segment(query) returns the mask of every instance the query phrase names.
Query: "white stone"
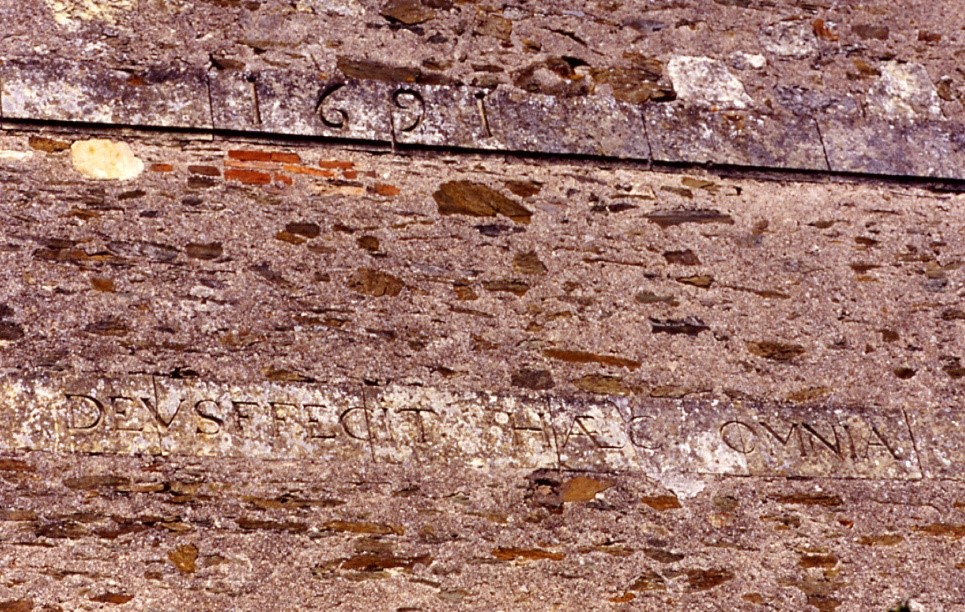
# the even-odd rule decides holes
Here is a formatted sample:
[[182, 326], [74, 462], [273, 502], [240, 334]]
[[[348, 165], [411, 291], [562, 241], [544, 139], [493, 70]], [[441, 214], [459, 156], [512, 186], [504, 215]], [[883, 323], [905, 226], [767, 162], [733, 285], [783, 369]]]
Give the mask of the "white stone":
[[667, 71], [679, 99], [727, 108], [744, 109], [753, 103], [745, 90], [743, 84], [736, 76], [732, 74], [722, 62], [708, 57], [696, 56], [673, 56], [667, 64]]
[[741, 52], [736, 52], [731, 57], [731, 66], [738, 70], [742, 70], [751, 69], [758, 70], [764, 67], [767, 62], [765, 56], [758, 54], [752, 54]]
[[85, 177], [100, 180], [130, 180], [140, 175], [144, 169], [144, 164], [133, 152], [128, 144], [104, 139], [93, 139], [74, 142], [71, 147], [71, 160], [74, 168]]
[[25, 161], [32, 157], [32, 152], [28, 151], [4, 150], [0, 150], [0, 160], [5, 161]]
[[910, 119], [921, 115], [938, 119], [941, 115], [941, 108], [937, 92], [924, 66], [918, 64], [890, 61], [883, 63], [880, 67], [881, 74], [869, 92], [869, 100], [873, 110], [888, 117]]
[[781, 57], [801, 59], [816, 53], [817, 49], [816, 40], [811, 26], [808, 22], [801, 20], [787, 20], [766, 25], [761, 29], [760, 38], [761, 43], [767, 51]]

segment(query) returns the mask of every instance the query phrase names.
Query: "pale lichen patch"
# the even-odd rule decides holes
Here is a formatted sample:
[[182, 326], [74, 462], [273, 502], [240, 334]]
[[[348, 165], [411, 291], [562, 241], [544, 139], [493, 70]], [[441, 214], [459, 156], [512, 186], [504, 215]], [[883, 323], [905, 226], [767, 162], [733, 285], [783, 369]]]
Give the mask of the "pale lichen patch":
[[872, 88], [869, 97], [875, 111], [888, 117], [910, 119], [920, 116], [940, 118], [942, 114], [937, 91], [932, 83], [926, 70], [923, 65], [890, 61], [880, 65], [880, 76]]
[[45, 0], [53, 15], [55, 21], [62, 26], [70, 25], [78, 20], [89, 21], [96, 20], [114, 24], [121, 13], [136, 9], [136, 0]]
[[128, 144], [104, 139], [91, 139], [73, 143], [71, 147], [71, 160], [75, 169], [86, 177], [99, 180], [129, 180], [138, 177], [144, 169], [144, 164], [133, 152]]

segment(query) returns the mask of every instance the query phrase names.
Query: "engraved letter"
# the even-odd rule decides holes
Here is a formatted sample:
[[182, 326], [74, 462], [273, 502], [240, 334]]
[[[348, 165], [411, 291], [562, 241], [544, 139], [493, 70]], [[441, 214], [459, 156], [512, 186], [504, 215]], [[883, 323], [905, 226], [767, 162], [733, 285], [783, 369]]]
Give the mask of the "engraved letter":
[[398, 410], [401, 413], [413, 413], [415, 416], [415, 421], [417, 422], [420, 434], [419, 443], [425, 443], [428, 441], [426, 435], [425, 421], [423, 415], [425, 413], [436, 415], [438, 414], [431, 409], [417, 408], [407, 408]]
[[782, 438], [778, 433], [765, 422], [761, 421], [759, 423], [762, 428], [763, 428], [781, 443], [782, 447], [786, 448], [795, 432], [797, 433], [802, 457], [806, 457], [807, 455], [803, 439], [797, 423], [792, 423], [792, 424], [786, 436]]
[[728, 447], [737, 452], [746, 455], [752, 453], [756, 447], [754, 440], [756, 437], [756, 432], [752, 426], [742, 421], [736, 420], [732, 420], [723, 424], [720, 429], [720, 434], [723, 441]]
[[162, 415], [161, 405], [160, 401], [156, 407], [152, 405], [150, 399], [142, 397], [141, 401], [154, 416], [156, 421], [165, 428], [169, 428], [174, 419], [177, 415], [186, 400], [179, 400], [177, 406], [169, 416]]
[[870, 458], [871, 447], [884, 447], [895, 461], [901, 461], [898, 453], [888, 442], [886, 438], [878, 429], [874, 424], [869, 423], [870, 429], [874, 436], [881, 442], [876, 442], [872, 439], [869, 438], [867, 445], [869, 458]]
[[561, 451], [565, 449], [571, 437], [576, 436], [583, 435], [587, 436], [596, 447], [602, 449], [617, 449], [623, 446], [606, 445], [598, 439], [599, 432], [587, 426], [586, 422], [592, 422], [595, 418], [590, 415], [579, 415], [574, 418], [573, 422], [564, 437], [564, 441], [560, 449]]
[[487, 114], [485, 106], [485, 101], [486, 93], [480, 91], [474, 95], [477, 104], [477, 108], [483, 130], [483, 132], [487, 138], [492, 137], [492, 133], [490, 128]]
[[320, 420], [314, 409], [330, 409], [330, 406], [319, 404], [305, 404], [304, 407], [308, 413], [308, 429], [310, 438], [333, 439], [337, 436], [336, 432], [332, 430], [322, 431]]
[[328, 86], [323, 90], [316, 108], [316, 113], [319, 117], [324, 125], [330, 128], [337, 129], [344, 129], [348, 126], [349, 116], [344, 110], [338, 108], [327, 110], [325, 107], [327, 100], [331, 96], [345, 85], [342, 83], [335, 83]]
[[287, 422], [290, 413], [286, 408], [292, 409], [292, 413], [298, 409], [298, 405], [294, 403], [269, 401], [270, 411], [270, 415], [272, 419], [272, 424], [277, 435], [279, 428], [279, 424], [282, 423]]
[[634, 425], [638, 422], [644, 420], [655, 420], [655, 417], [648, 415], [638, 415], [631, 418], [628, 424], [628, 436], [632, 445], [638, 448], [642, 448], [646, 450], [659, 450], [663, 446], [652, 441], [648, 442], [641, 439], [638, 430]]
[[832, 424], [831, 429], [834, 436], [834, 444], [817, 432], [813, 427], [805, 423], [801, 423], [802, 430], [808, 434], [808, 438], [812, 452], [816, 452], [815, 439], [832, 451], [836, 456], [841, 457], [841, 448], [840, 441], [838, 437], [837, 429]]
[[[422, 122], [425, 116], [425, 103], [420, 93], [412, 89], [404, 88], [395, 91], [392, 95], [392, 101], [397, 108], [406, 111], [405, 115], [415, 115], [407, 121], [401, 121], [397, 128], [402, 132], [410, 132], [417, 128]], [[416, 109], [413, 114], [412, 109]]]
[[135, 414], [133, 414], [137, 409], [137, 399], [125, 396], [112, 396], [109, 398], [111, 405], [115, 430], [130, 431], [143, 431], [143, 425], [139, 427], [133, 424], [128, 424]]
[[231, 402], [235, 413], [236, 421], [239, 431], [243, 432], [245, 428], [244, 421], [250, 420], [252, 416], [247, 407], [253, 406], [257, 409], [258, 405], [256, 402], [233, 400]]
[[[79, 394], [65, 394], [65, 398], [69, 403], [73, 400], [80, 400], [76, 403], [71, 404], [68, 414], [68, 428], [79, 430], [92, 430], [98, 427], [101, 421], [104, 411], [104, 407], [100, 401], [91, 396]], [[85, 405], [87, 412], [78, 407], [78, 403]], [[80, 419], [86, 417], [87, 421], [80, 421]], [[94, 411], [95, 414], [91, 415], [90, 411]]]
[[[369, 423], [369, 414], [367, 408], [350, 408], [341, 413], [339, 420], [340, 424], [347, 435], [354, 439], [372, 443], [373, 440]], [[362, 419], [361, 424], [364, 429], [364, 435], [361, 435], [357, 429], [350, 424], [349, 417], [357, 412], [362, 412]]]
[[196, 433], [210, 435], [215, 435], [220, 433], [224, 420], [211, 412], [206, 412], [201, 407], [206, 404], [212, 404], [216, 410], [219, 406], [214, 400], [208, 399], [201, 399], [195, 403], [195, 411], [199, 418], [197, 425]]
[[543, 439], [543, 444], [544, 448], [551, 448], [550, 438], [543, 424], [543, 419], [544, 415], [541, 413], [537, 413], [540, 422], [540, 426], [532, 425], [517, 425], [515, 415], [508, 412], [500, 411], [507, 415], [510, 426], [513, 431], [513, 436], [514, 444], [518, 446], [521, 442], [518, 432], [535, 433], [541, 435]]

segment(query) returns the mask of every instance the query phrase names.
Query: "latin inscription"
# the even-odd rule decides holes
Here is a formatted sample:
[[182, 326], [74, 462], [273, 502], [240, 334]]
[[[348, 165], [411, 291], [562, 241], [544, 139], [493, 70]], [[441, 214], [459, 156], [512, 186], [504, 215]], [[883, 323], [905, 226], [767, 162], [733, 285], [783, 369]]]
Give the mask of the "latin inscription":
[[182, 454], [390, 462], [454, 460], [477, 466], [553, 467], [578, 470], [640, 470], [650, 473], [681, 472], [717, 474], [868, 478], [921, 478], [922, 471], [911, 423], [902, 410], [784, 406], [760, 407], [712, 402], [561, 399], [557, 397], [506, 397], [480, 393], [458, 394], [423, 388], [344, 388], [274, 383], [244, 387], [159, 378], [84, 382], [8, 384], [2, 417], [9, 425], [0, 436], [0, 446], [49, 450], [159, 454]]

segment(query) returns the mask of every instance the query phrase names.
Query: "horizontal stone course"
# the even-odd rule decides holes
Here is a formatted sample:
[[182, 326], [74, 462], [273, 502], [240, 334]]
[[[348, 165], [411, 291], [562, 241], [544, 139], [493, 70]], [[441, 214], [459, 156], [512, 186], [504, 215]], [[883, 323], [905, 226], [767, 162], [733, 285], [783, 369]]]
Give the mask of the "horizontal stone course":
[[504, 84], [494, 89], [475, 87], [333, 78], [323, 79], [312, 73], [278, 70], [256, 72], [161, 69], [115, 70], [98, 64], [41, 57], [0, 61], [0, 120], [37, 120], [234, 131], [329, 138], [420, 146], [619, 158], [646, 161], [724, 165], [787, 170], [809, 170], [965, 180], [965, 148], [962, 125], [953, 120], [858, 116], [813, 109], [800, 113], [762, 109], [723, 109], [688, 101], [628, 103], [606, 94], [572, 97], [530, 93]]

